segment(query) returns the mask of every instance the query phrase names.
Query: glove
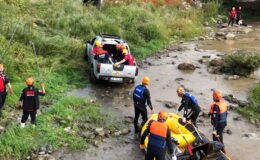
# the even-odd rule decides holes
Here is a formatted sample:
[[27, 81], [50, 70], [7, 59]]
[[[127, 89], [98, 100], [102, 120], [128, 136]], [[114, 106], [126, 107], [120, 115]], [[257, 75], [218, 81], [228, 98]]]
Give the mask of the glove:
[[45, 84], [43, 83], [41, 83], [41, 87], [44, 88], [45, 88]]
[[10, 86], [9, 91], [9, 93], [12, 94], [13, 92], [13, 90]]
[[143, 144], [141, 144], [140, 143], [139, 148], [143, 150], [145, 147], [145, 145]]
[[184, 123], [186, 123], [186, 118], [184, 116], [182, 119], [183, 124]]

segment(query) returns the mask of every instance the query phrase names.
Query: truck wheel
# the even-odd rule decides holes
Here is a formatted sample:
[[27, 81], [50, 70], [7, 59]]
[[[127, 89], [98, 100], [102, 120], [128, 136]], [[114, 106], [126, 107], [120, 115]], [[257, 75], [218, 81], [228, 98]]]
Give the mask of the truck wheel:
[[94, 74], [93, 68], [91, 68], [89, 72], [89, 79], [91, 83], [96, 84], [98, 81]]

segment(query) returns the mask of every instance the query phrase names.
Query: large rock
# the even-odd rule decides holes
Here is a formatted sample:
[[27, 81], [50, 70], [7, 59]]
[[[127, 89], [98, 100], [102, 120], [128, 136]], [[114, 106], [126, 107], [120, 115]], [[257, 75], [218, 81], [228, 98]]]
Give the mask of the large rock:
[[241, 27], [243, 28], [238, 29], [238, 32], [243, 34], [247, 34], [252, 31], [254, 30], [251, 28], [245, 27]]
[[236, 35], [232, 33], [228, 33], [225, 37], [226, 40], [234, 40], [236, 36]]
[[227, 34], [224, 32], [216, 32], [216, 36], [223, 37]]
[[178, 65], [178, 69], [181, 70], [195, 70], [196, 68], [196, 66], [190, 63], [182, 63]]
[[216, 67], [223, 66], [224, 62], [223, 60], [219, 58], [216, 58], [210, 61], [210, 66], [215, 66]]

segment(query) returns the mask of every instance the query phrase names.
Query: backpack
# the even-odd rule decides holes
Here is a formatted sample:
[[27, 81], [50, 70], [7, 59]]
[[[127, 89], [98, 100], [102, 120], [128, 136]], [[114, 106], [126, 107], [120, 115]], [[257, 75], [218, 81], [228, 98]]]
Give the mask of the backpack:
[[145, 86], [141, 85], [138, 85], [135, 89], [133, 94], [134, 98], [138, 101], [143, 101], [144, 99], [143, 92], [144, 94]]
[[0, 92], [4, 92], [5, 90], [5, 86], [4, 79], [3, 75], [0, 75]]
[[196, 98], [192, 95], [189, 93], [187, 91], [184, 95], [187, 97], [188, 97], [192, 100], [193, 104], [196, 104], [194, 105], [198, 106], [198, 102]]

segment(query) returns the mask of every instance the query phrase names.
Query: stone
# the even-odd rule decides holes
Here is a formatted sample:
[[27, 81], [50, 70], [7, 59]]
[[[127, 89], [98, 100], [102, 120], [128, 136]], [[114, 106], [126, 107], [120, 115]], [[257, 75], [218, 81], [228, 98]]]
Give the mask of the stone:
[[120, 131], [118, 131], [114, 133], [115, 136], [119, 136], [123, 133]]
[[228, 80], [237, 80], [241, 77], [237, 75], [228, 75], [230, 76], [225, 76], [225, 79]]
[[189, 48], [183, 46], [178, 46], [177, 51], [185, 51]]
[[205, 37], [202, 37], [202, 36], [197, 39], [202, 41], [205, 40]]
[[178, 104], [173, 102], [167, 102], [166, 104], [165, 102], [165, 107], [170, 108], [177, 108], [178, 106]]
[[198, 62], [202, 64], [204, 63], [208, 63], [209, 61], [209, 59], [207, 58], [201, 58], [203, 59], [199, 59]]
[[238, 32], [244, 34], [248, 34], [248, 33], [253, 31], [253, 29], [251, 28], [245, 27], [241, 27], [243, 28], [238, 29]]
[[183, 81], [185, 79], [183, 78], [179, 77], [174, 80], [176, 81]]
[[71, 134], [72, 133], [71, 128], [72, 127], [68, 127], [64, 128], [64, 131], [69, 134]]
[[202, 25], [206, 26], [209, 26], [209, 22], [206, 22]]
[[241, 136], [243, 137], [248, 138], [257, 138], [257, 137], [256, 133], [245, 133]]
[[224, 62], [222, 59], [218, 58], [215, 58], [210, 61], [210, 66], [223, 66]]
[[55, 160], [55, 158], [53, 156], [49, 155], [39, 155], [37, 159], [35, 160]]
[[99, 147], [100, 144], [99, 141], [95, 140], [93, 143], [93, 144], [95, 147]]
[[224, 32], [216, 32], [216, 36], [218, 36], [222, 37], [226, 35], [226, 33]]
[[41, 155], [47, 154], [46, 153], [46, 147], [44, 146], [42, 147], [40, 147], [38, 154]]
[[134, 117], [130, 116], [125, 116], [124, 121], [127, 123], [133, 123]]
[[239, 107], [246, 107], [250, 105], [250, 103], [248, 101], [238, 100], [238, 103]]
[[130, 133], [131, 130], [129, 129], [123, 129], [121, 132], [122, 135], [126, 135]]
[[97, 136], [101, 136], [101, 137], [105, 136], [105, 132], [103, 128], [97, 128], [95, 129], [95, 133]]
[[226, 132], [228, 135], [232, 135], [232, 131], [229, 129], [227, 129]]
[[231, 94], [227, 95], [224, 95], [223, 98], [227, 101], [231, 103], [238, 104], [238, 99], [236, 98]]
[[226, 40], [234, 40], [236, 36], [236, 35], [232, 33], [228, 33], [225, 37]]
[[232, 120], [238, 121], [242, 120], [241, 117], [237, 116], [232, 118], [234, 119]]
[[52, 154], [53, 150], [53, 149], [52, 145], [47, 145], [46, 147], [46, 151], [48, 154]]
[[170, 63], [174, 65], [175, 63], [175, 61], [173, 61]]
[[196, 69], [195, 65], [194, 65], [190, 63], [182, 63], [178, 65], [178, 69], [181, 70], [195, 70]]

